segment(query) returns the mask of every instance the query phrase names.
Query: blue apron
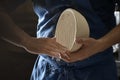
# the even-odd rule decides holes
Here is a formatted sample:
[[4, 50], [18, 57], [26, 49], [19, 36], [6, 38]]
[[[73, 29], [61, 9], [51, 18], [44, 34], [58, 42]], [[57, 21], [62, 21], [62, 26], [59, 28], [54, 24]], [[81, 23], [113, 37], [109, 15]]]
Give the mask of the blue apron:
[[[46, 55], [39, 55], [37, 59], [31, 76], [31, 80], [117, 80], [117, 73], [115, 64], [113, 56], [112, 48], [108, 48], [108, 49], [100, 53], [94, 55], [84, 60], [75, 62], [73, 63], [67, 63], [61, 60], [59, 61], [55, 60], [57, 59], [52, 59], [52, 58]], [[62, 11], [68, 8], [72, 8], [75, 9], [81, 13], [86, 19], [89, 25], [90, 31], [90, 37], [96, 38], [97, 39], [105, 35], [110, 29], [103, 23], [104, 19], [101, 19], [93, 9], [90, 4], [89, 0], [33, 0], [34, 4], [34, 8], [35, 12], [38, 16], [37, 35], [38, 38], [43, 37], [53, 37], [54, 35], [55, 30], [57, 21]], [[113, 19], [113, 25], [111, 26], [114, 26], [114, 21]]]

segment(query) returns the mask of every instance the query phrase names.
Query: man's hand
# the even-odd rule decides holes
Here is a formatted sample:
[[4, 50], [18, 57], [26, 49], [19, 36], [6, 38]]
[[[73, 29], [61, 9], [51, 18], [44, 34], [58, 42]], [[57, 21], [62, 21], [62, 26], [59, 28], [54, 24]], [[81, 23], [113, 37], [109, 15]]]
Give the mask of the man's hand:
[[103, 51], [102, 46], [105, 44], [102, 44], [101, 40], [97, 40], [92, 38], [80, 38], [76, 40], [78, 42], [76, 43], [82, 44], [82, 46], [78, 51], [74, 52], [69, 55], [70, 57], [69, 63], [70, 62], [74, 62], [83, 60], [99, 52]]
[[26, 42], [23, 42], [24, 48], [29, 52], [33, 54], [46, 54], [52, 57], [61, 58], [67, 60], [69, 60], [69, 55], [68, 57], [69, 53], [68, 50], [64, 47], [55, 41], [55, 38], [32, 38], [34, 37], [31, 38], [24, 41]]

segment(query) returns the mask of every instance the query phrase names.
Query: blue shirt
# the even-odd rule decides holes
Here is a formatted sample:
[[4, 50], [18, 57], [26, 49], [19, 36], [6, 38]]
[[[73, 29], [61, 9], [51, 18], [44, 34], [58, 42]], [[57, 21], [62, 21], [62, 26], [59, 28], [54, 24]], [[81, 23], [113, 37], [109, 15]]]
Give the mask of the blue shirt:
[[[54, 28], [55, 31], [55, 26], [57, 22], [59, 16], [62, 11], [67, 8], [73, 8], [79, 10], [81, 10], [82, 13], [82, 8], [80, 3], [79, 5], [79, 0], [34, 0], [34, 9], [36, 13], [37, 14], [39, 19], [38, 24], [38, 29], [37, 27], [38, 33], [38, 37], [43, 37], [43, 35], [47, 37], [47, 36], [51, 37], [54, 36], [54, 32], [52, 28]], [[96, 14], [100, 17], [102, 21], [109, 30], [113, 28], [115, 25], [114, 10], [114, 0], [90, 0], [90, 4], [91, 2], [92, 7]], [[84, 13], [83, 14], [84, 16]]]
[[[112, 0], [33, 0], [34, 4], [34, 9], [35, 11], [38, 16], [37, 35], [37, 37], [53, 37], [54, 35], [55, 30], [57, 22], [58, 19], [62, 11], [66, 9], [67, 8], [71, 8], [75, 9], [81, 13], [86, 19], [89, 25], [90, 31], [90, 37], [96, 38], [97, 39], [103, 36], [108, 32], [115, 26], [114, 7], [114, 1]], [[71, 63], [67, 63], [63, 61], [62, 60], [58, 61], [46, 55], [42, 55], [38, 56], [38, 57], [35, 64], [31, 78], [31, 80], [117, 80], [116, 67], [114, 61], [112, 48], [108, 48], [108, 49], [102, 52], [96, 54], [84, 60], [79, 61]]]
[[[62, 11], [66, 9], [67, 8], [71, 8], [75, 9], [81, 13], [86, 19], [89, 25], [90, 31], [90, 37], [96, 38], [97, 39], [103, 36], [112, 29], [115, 25], [114, 8], [114, 1], [112, 0], [34, 0], [34, 10], [38, 17], [37, 33], [37, 37], [53, 37], [54, 35], [55, 30], [57, 22], [58, 19]], [[112, 49], [113, 48], [110, 48], [104, 51], [99, 54], [94, 55], [91, 57], [87, 59], [82, 62], [78, 63], [81, 64], [88, 65], [111, 57], [113, 52]], [[49, 57], [45, 55], [44, 57]]]

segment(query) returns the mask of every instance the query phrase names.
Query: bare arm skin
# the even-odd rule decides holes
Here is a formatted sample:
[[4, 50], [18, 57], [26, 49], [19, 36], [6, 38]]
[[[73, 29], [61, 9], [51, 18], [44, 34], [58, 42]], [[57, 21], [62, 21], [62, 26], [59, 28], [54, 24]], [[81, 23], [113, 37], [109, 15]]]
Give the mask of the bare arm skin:
[[[38, 38], [40, 39], [33, 37], [32, 37], [21, 29], [20, 29], [18, 25], [16, 25], [14, 20], [12, 18], [10, 14], [13, 10], [14, 12], [14, 7], [18, 7], [16, 6], [12, 7], [11, 9], [12, 10], [8, 9], [11, 5], [12, 6], [12, 5], [7, 3], [8, 2], [10, 1], [8, 0], [4, 0], [4, 1], [1, 1], [0, 4], [3, 2], [4, 5], [6, 4], [6, 6], [3, 6], [0, 5], [0, 37], [5, 40], [13, 44], [14, 45], [24, 48], [24, 49], [33, 54], [39, 54], [44, 53], [50, 56], [53, 56], [58, 58], [60, 55], [66, 59], [68, 59], [68, 56], [66, 56], [67, 52], [66, 48], [62, 46], [55, 41], [55, 39], [51, 38]], [[17, 3], [16, 0], [12, 0], [14, 1], [11, 1], [13, 5], [15, 4]]]
[[118, 25], [106, 35], [99, 40], [103, 42], [103, 44], [105, 44], [103, 48], [103, 50], [111, 46], [116, 43], [119, 43], [120, 41], [120, 24]]
[[76, 41], [81, 44], [83, 44], [82, 48], [76, 52], [72, 53], [71, 52], [70, 58], [71, 58], [69, 62], [75, 62], [76, 61], [83, 60], [95, 54], [103, 51], [115, 44], [120, 42], [120, 24], [118, 25], [112, 30], [107, 34], [101, 38], [100, 39], [88, 38], [78, 38]]

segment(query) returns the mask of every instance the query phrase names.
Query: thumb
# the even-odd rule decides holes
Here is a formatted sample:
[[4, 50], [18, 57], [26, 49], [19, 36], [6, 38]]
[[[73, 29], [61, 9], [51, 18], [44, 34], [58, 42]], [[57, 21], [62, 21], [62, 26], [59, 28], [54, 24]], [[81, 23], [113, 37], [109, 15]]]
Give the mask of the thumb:
[[51, 38], [55, 41], [56, 41], [56, 37]]
[[89, 38], [82, 38], [78, 37], [77, 36], [76, 41], [78, 44], [83, 44], [89, 41], [91, 39]]
[[76, 43], [81, 44], [83, 43], [83, 38], [77, 37], [76, 39]]

